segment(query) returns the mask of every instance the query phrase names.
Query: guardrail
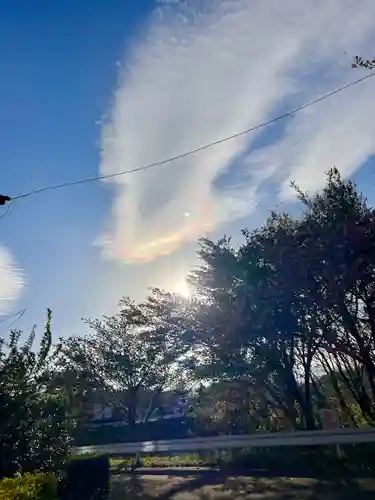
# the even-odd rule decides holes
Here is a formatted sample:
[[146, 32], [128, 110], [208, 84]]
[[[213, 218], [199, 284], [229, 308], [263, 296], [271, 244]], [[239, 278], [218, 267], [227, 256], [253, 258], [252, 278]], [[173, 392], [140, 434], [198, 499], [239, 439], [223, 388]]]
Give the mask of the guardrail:
[[375, 442], [375, 428], [357, 429], [347, 429], [340, 428], [336, 429], [308, 431], [298, 431], [290, 433], [273, 433], [238, 435], [231, 435], [201, 438], [195, 438], [127, 443], [119, 443], [103, 445], [78, 447], [74, 449], [74, 454], [97, 453], [103, 453], [113, 455], [135, 455], [139, 458], [140, 453], [175, 452], [182, 452], [206, 450], [218, 451], [227, 449], [244, 448], [259, 448], [263, 447], [324, 445]]

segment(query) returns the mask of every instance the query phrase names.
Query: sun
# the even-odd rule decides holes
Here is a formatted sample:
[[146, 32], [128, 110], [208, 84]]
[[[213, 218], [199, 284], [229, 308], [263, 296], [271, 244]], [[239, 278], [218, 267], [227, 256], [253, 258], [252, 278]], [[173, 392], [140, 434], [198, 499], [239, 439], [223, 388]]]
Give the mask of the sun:
[[180, 295], [185, 298], [189, 298], [190, 296], [190, 291], [188, 286], [185, 280], [181, 280], [183, 281], [178, 282], [174, 288], [176, 293], [179, 295]]

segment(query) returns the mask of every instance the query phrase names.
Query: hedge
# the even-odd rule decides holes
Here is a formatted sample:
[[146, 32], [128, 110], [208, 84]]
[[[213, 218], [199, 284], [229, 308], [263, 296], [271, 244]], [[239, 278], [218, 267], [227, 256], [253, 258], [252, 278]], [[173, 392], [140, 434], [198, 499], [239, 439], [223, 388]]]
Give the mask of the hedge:
[[109, 490], [110, 472], [109, 457], [105, 455], [82, 455], [72, 457], [68, 462], [65, 472], [64, 477], [61, 482], [59, 490], [59, 498], [62, 500], [104, 500], [108, 498]]
[[52, 474], [40, 474], [26, 474], [12, 478], [6, 478], [0, 481], [0, 500], [55, 500], [57, 496], [57, 486], [56, 477]]

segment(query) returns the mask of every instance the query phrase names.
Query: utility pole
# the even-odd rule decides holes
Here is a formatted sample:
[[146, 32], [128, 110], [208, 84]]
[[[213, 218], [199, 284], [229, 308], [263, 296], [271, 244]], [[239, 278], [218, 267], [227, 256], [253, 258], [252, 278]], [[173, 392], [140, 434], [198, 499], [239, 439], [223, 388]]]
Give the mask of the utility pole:
[[11, 201], [11, 198], [9, 196], [3, 195], [0, 194], [0, 205], [6, 205], [4, 204]]

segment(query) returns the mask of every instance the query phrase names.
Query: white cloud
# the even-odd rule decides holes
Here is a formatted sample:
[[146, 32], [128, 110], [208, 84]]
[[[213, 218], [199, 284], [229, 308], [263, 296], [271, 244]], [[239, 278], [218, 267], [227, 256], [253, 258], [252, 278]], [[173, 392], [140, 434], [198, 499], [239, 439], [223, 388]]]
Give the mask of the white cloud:
[[[108, 121], [103, 130], [101, 173], [106, 174], [137, 167], [172, 156], [250, 127], [270, 118], [287, 102], [293, 107], [358, 76], [350, 67], [352, 57], [357, 54], [372, 55], [374, 0], [364, 0], [360, 5], [354, 0], [251, 0], [201, 0], [171, 3], [158, 8], [129, 53]], [[297, 180], [302, 188], [314, 189], [321, 185], [323, 172], [334, 164], [347, 175], [353, 172], [375, 149], [375, 125], [371, 105], [375, 96], [375, 83], [371, 80], [299, 114], [289, 120], [280, 140], [244, 157], [259, 133], [240, 138], [162, 167], [110, 180], [115, 192], [111, 220], [102, 244], [107, 255], [132, 261], [145, 261], [173, 251], [186, 241], [194, 239], [226, 222], [251, 212], [264, 182], [270, 179], [278, 182], [282, 198], [289, 195], [285, 183], [291, 178]], [[242, 162], [247, 175], [231, 185], [229, 190], [214, 190], [213, 182], [224, 173], [234, 159]]]
[[374, 101], [375, 95], [375, 81], [366, 83], [362, 88], [351, 88], [345, 93], [328, 102], [319, 110], [314, 108], [309, 116], [296, 118], [287, 133], [286, 137], [273, 149], [274, 165], [282, 171], [288, 172], [288, 176], [281, 186], [281, 196], [288, 199], [293, 193], [287, 183], [292, 178], [303, 190], [314, 191], [325, 183], [325, 173], [329, 167], [336, 165], [344, 175], [349, 176], [365, 162], [367, 158], [375, 153], [375, 122], [370, 103]]
[[23, 281], [21, 273], [16, 266], [14, 260], [8, 250], [4, 247], [0, 245], [0, 317], [8, 312], [14, 300], [18, 298], [23, 285]]

